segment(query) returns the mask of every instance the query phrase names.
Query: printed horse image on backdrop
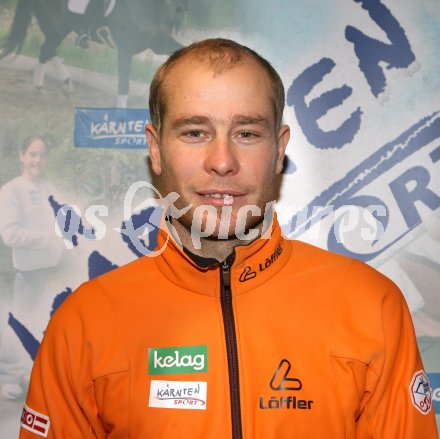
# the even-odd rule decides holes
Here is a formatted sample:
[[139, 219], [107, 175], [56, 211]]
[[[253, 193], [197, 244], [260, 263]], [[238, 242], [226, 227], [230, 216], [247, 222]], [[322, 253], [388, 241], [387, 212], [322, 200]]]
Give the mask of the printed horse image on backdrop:
[[[166, 0], [162, 1], [148, 0], [117, 0], [113, 9], [107, 17], [103, 18], [101, 25], [108, 27], [118, 50], [118, 95], [117, 106], [126, 108], [129, 91], [129, 78], [132, 59], [134, 55], [149, 48], [159, 55], [168, 55], [182, 47], [172, 36], [172, 32], [179, 29], [185, 13], [188, 9], [188, 0]], [[34, 72], [34, 84], [40, 89], [43, 85], [46, 62], [51, 61], [63, 82], [63, 86], [66, 91], [74, 91], [69, 72], [62, 63], [61, 59], [56, 56], [58, 47], [71, 31], [79, 32], [89, 27], [84, 15], [71, 12], [68, 8], [68, 0], [19, 0], [17, 5], [9, 34], [4, 42], [0, 56], [2, 58], [9, 54], [19, 52], [26, 38], [27, 29], [34, 14], [45, 38], [44, 42], [40, 49], [38, 64]]]

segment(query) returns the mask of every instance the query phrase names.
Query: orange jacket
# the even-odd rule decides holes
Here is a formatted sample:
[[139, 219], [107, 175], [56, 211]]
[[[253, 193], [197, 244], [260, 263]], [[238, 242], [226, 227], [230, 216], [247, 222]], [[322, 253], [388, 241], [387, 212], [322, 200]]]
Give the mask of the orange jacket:
[[[392, 282], [365, 264], [295, 241], [285, 241], [275, 220], [271, 239], [261, 239], [235, 249], [235, 259], [230, 267], [225, 264], [200, 268], [171, 239], [163, 253], [155, 257], [144, 257], [86, 283], [67, 299], [51, 320], [36, 359], [22, 420], [21, 438], [35, 438], [46, 433], [48, 438], [102, 438], [281, 439], [285, 438], [434, 439], [437, 435], [429, 388], [417, 347], [410, 316], [401, 293]], [[166, 232], [159, 231], [159, 246], [167, 239]]]

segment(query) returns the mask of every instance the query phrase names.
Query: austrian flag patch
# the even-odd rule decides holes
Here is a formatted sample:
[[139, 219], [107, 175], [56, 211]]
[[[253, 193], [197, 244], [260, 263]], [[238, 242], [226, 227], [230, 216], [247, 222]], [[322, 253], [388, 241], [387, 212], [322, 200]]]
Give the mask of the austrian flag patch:
[[43, 437], [47, 437], [50, 425], [50, 421], [49, 417], [38, 412], [30, 408], [25, 404], [23, 408], [21, 419], [21, 427], [35, 434]]
[[432, 405], [432, 394], [428, 378], [425, 372], [422, 370], [415, 373], [412, 380], [409, 388], [412, 401], [414, 405], [421, 413], [425, 415], [431, 411]]

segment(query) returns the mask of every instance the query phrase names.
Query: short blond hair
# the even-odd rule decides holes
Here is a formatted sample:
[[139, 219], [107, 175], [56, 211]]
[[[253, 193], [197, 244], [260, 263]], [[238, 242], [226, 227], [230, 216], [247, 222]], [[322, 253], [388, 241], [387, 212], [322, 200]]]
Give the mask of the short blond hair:
[[263, 69], [268, 76], [272, 90], [271, 97], [274, 113], [275, 125], [278, 129], [282, 122], [283, 112], [285, 104], [285, 96], [284, 87], [280, 77], [276, 71], [270, 63], [256, 52], [249, 48], [231, 40], [219, 38], [214, 39], [208, 39], [194, 43], [177, 51], [169, 57], [167, 61], [157, 70], [150, 85], [149, 108], [151, 122], [159, 132], [160, 130], [162, 119], [166, 109], [166, 102], [165, 83], [167, 76], [172, 68], [181, 60], [185, 58], [192, 57], [205, 63], [216, 73], [222, 73], [232, 68], [242, 61], [244, 57], [249, 57], [256, 61]]

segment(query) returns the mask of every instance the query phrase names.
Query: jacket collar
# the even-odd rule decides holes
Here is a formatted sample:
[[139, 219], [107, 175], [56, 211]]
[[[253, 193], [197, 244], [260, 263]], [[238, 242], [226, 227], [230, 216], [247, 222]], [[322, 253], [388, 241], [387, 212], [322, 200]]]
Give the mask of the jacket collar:
[[217, 259], [213, 258], [200, 256], [193, 253], [188, 249], [186, 247], [182, 247], [186, 255], [188, 255], [195, 264], [201, 268], [207, 268], [218, 265], [220, 263]]
[[[288, 260], [292, 249], [291, 243], [283, 237], [275, 213], [272, 222], [263, 236], [246, 245], [236, 246], [234, 250], [235, 257], [231, 267], [231, 291], [234, 296], [243, 294], [256, 288], [275, 276], [284, 266]], [[158, 236], [158, 248], [163, 250], [154, 259], [159, 270], [170, 281], [180, 287], [196, 293], [216, 297], [220, 297], [220, 268], [218, 263], [204, 267], [200, 266], [185, 252], [168, 231], [165, 221], [163, 221]]]

